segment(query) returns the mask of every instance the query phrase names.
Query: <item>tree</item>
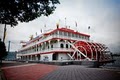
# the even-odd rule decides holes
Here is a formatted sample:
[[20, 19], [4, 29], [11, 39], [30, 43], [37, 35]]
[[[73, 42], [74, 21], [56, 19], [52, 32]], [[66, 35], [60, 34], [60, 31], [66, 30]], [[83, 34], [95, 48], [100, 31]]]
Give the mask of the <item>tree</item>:
[[6, 47], [4, 43], [4, 42], [1, 41], [1, 38], [0, 40], [0, 63], [2, 63], [2, 60], [5, 59], [6, 55], [7, 57]]
[[56, 4], [60, 4], [59, 0], [0, 0], [0, 24], [5, 24], [3, 39], [3, 43], [5, 41], [6, 25], [10, 25], [12, 26], [10, 27], [15, 26], [18, 24], [18, 20], [20, 22], [28, 22], [33, 20], [42, 15], [47, 16], [53, 13], [53, 12], [56, 8], [55, 4], [56, 6]]
[[18, 21], [23, 22], [28, 22], [33, 20], [42, 15], [47, 16], [53, 13], [53, 12], [56, 8], [56, 6], [55, 5], [60, 3], [59, 0], [0, 0], [0, 24], [5, 24], [13, 26], [16, 26], [18, 23]]

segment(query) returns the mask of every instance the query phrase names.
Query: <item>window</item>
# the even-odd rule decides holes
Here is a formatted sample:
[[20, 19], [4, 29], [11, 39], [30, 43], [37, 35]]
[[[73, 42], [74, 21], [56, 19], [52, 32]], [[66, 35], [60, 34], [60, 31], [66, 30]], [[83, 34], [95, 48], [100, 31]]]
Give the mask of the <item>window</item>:
[[57, 31], [53, 34], [57, 35], [58, 32]]
[[81, 35], [79, 35], [79, 38], [81, 38]]
[[62, 35], [62, 32], [60, 30], [59, 34]]
[[60, 48], [64, 48], [64, 46], [61, 42], [60, 47]]
[[45, 44], [43, 44], [42, 47], [43, 50], [45, 50]]
[[39, 47], [39, 52], [41, 49], [41, 44]]
[[51, 48], [53, 48], [53, 44], [52, 43]]
[[49, 45], [48, 48], [49, 50]]
[[33, 47], [34, 53], [36, 51], [35, 47]]
[[69, 38], [70, 36], [70, 34], [72, 33], [68, 33]]
[[63, 32], [61, 32], [61, 35], [63, 35]]
[[83, 39], [85, 39], [85, 36], [83, 36]]
[[38, 50], [39, 44], [38, 46], [37, 44], [37, 52]]
[[74, 34], [72, 34], [72, 37], [74, 37]]
[[77, 34], [75, 35], [76, 37], [77, 39]]
[[67, 36], [67, 34], [68, 33], [64, 32], [64, 36]]
[[90, 40], [89, 36], [88, 39], [89, 40]]
[[83, 36], [80, 37], [83, 39]]
[[66, 44], [66, 48], [68, 48], [68, 44]]

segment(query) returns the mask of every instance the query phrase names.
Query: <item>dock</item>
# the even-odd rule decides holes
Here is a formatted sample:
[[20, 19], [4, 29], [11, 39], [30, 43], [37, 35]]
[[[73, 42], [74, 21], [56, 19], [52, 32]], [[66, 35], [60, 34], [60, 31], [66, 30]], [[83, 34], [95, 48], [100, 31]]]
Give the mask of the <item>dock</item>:
[[63, 65], [65, 66], [52, 65], [37, 63], [28, 63], [20, 64], [19, 66], [18, 61], [17, 63], [13, 63], [13, 65], [9, 65], [5, 66], [2, 67], [2, 71], [4, 71], [4, 74], [7, 80], [120, 80], [120, 70], [100, 68], [90, 68], [83, 65]]

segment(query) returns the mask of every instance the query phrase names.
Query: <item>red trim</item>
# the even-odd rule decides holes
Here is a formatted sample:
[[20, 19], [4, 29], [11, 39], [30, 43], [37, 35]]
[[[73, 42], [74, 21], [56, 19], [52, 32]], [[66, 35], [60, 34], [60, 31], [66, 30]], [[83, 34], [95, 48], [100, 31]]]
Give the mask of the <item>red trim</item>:
[[48, 35], [54, 33], [54, 32], [59, 30], [60, 31], [67, 32], [75, 34], [81, 35], [89, 37], [91, 36], [89, 35], [77, 32], [74, 31], [74, 30], [66, 28], [58, 28], [48, 33], [43, 34], [46, 35]]
[[38, 36], [37, 36], [35, 40], [35, 38], [27, 42], [26, 43], [24, 47], [28, 45], [28, 44], [32, 44], [31, 43], [36, 41], [40, 39], [41, 38], [43, 38]]

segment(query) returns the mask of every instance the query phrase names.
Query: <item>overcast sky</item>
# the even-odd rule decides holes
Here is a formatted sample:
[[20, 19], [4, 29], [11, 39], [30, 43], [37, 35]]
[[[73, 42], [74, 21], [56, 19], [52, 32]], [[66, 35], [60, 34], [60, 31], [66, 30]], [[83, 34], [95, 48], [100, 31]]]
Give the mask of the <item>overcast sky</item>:
[[[8, 44], [9, 39], [11, 42], [11, 51], [18, 50], [20, 47], [20, 43], [19, 43], [21, 40], [26, 41], [28, 41], [31, 34], [35, 36], [36, 31], [38, 33], [36, 34], [41, 34], [41, 29], [44, 29], [45, 31], [44, 25], [46, 25], [46, 30], [49, 29], [55, 29], [56, 27], [56, 23], [58, 23], [59, 21], [60, 27], [64, 27], [65, 25], [65, 17], [66, 19], [66, 24], [68, 27], [69, 25], [71, 29], [77, 30], [82, 33], [86, 33], [91, 35], [91, 39], [96, 42], [104, 43], [105, 44], [109, 47], [112, 52], [120, 52], [120, 13], [120, 0], [60, 0], [60, 3], [62, 4], [57, 5], [57, 7], [53, 14], [48, 17], [43, 16], [36, 19], [27, 23], [20, 23], [16, 26], [13, 28], [12, 29], [9, 25], [7, 28], [6, 47]], [[0, 38], [4, 37], [3, 36], [3, 31], [4, 25], [0, 25]], [[77, 29], [75, 26], [75, 22], [77, 22]], [[90, 26], [90, 30], [88, 30], [88, 26]]]

